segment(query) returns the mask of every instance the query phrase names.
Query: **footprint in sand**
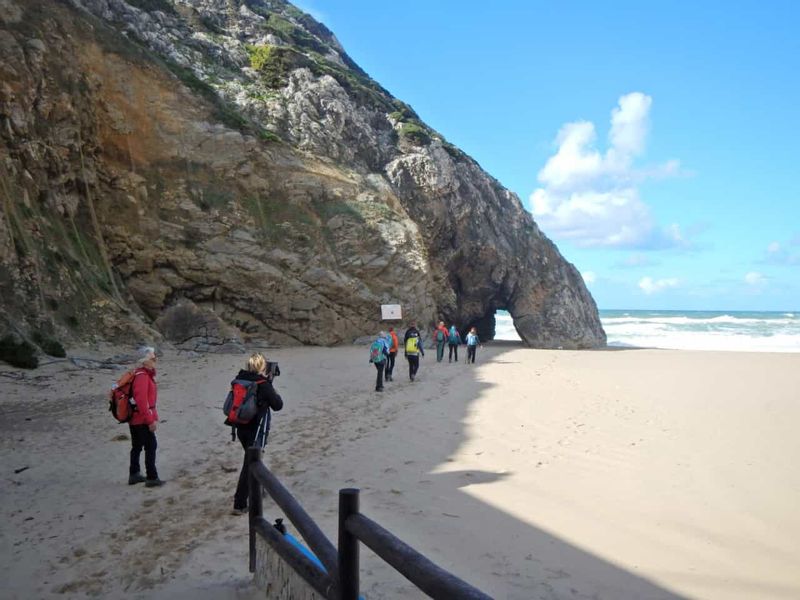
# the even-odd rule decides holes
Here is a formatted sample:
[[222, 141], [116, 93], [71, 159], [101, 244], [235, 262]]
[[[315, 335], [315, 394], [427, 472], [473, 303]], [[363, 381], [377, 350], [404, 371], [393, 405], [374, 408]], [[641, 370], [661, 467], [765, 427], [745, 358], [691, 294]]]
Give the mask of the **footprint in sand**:
[[547, 569], [546, 567], [545, 571], [549, 574], [547, 577], [548, 580], [568, 579], [571, 575], [565, 571], [561, 569], [553, 570], [555, 569]]

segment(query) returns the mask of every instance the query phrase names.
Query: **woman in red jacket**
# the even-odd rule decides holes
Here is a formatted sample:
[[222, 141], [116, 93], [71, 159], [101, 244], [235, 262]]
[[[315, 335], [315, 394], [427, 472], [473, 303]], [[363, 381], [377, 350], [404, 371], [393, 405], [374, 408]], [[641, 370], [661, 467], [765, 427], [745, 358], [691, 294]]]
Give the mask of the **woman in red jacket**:
[[[156, 467], [156, 457], [157, 441], [155, 433], [159, 419], [156, 407], [157, 401], [157, 389], [155, 365], [157, 360], [154, 347], [143, 347], [140, 352], [141, 356], [140, 365], [134, 372], [133, 395], [137, 408], [129, 423], [132, 445], [130, 457], [129, 485], [145, 482], [146, 487], [157, 487], [163, 485], [163, 481], [159, 479]], [[146, 477], [141, 475], [139, 458], [143, 448], [145, 452], [145, 465]]]

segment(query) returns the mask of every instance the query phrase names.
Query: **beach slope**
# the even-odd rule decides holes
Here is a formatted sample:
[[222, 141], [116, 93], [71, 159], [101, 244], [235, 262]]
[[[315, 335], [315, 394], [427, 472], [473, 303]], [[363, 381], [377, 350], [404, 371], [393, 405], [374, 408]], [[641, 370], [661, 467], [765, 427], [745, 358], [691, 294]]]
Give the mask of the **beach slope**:
[[[795, 431], [800, 415], [800, 355], [637, 350], [588, 352], [531, 350], [510, 343], [478, 349], [478, 365], [436, 363], [430, 352], [423, 360], [418, 381], [409, 382], [402, 355], [384, 394], [373, 393], [374, 375], [365, 347], [274, 349], [267, 353], [283, 370], [275, 385], [287, 404], [274, 418], [266, 462], [335, 541], [338, 488], [360, 487], [362, 510], [442, 566], [497, 598], [799, 598], [800, 520], [795, 507], [800, 493], [800, 438]], [[222, 424], [221, 399], [244, 356], [192, 356], [167, 351], [159, 364], [159, 472], [169, 483], [159, 490], [127, 485], [128, 428], [111, 421], [102, 394], [118, 373], [62, 360], [28, 373], [0, 367], [0, 454], [4, 468], [0, 509], [5, 543], [0, 548], [5, 597], [256, 598], [247, 569], [247, 519], [228, 515], [242, 452]], [[362, 590], [368, 598], [423, 597], [364, 548], [362, 555]], [[264, 503], [268, 518], [283, 517], [271, 502]]]

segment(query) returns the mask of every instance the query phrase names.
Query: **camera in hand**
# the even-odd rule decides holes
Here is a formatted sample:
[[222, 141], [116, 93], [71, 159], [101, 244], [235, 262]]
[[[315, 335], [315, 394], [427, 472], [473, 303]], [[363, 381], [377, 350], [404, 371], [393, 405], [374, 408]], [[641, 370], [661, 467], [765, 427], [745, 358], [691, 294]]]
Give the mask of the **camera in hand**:
[[275, 362], [271, 362], [269, 363], [268, 364], [268, 371], [267, 369], [268, 374], [272, 377], [276, 377], [280, 375], [279, 363]]

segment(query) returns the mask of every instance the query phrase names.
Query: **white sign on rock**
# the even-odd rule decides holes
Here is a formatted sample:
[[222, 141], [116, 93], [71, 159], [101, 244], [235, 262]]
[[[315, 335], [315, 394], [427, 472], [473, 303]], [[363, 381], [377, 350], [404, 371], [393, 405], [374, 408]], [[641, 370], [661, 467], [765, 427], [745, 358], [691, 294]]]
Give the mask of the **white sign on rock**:
[[398, 320], [402, 319], [401, 305], [397, 304], [389, 304], [385, 305], [381, 305], [381, 310], [382, 320]]

